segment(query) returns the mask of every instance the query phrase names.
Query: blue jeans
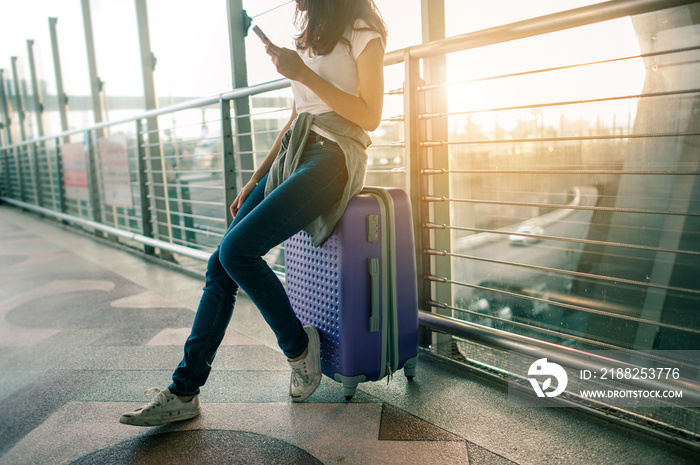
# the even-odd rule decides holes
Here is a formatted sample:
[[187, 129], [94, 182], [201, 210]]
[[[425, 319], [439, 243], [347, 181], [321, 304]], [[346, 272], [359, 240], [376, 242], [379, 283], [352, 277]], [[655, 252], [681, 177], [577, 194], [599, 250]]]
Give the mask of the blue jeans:
[[[285, 355], [291, 359], [302, 355], [308, 344], [308, 338], [292, 308], [283, 286], [278, 278], [262, 258], [269, 250], [303, 229], [340, 199], [348, 178], [344, 156], [336, 143], [321, 137], [312, 132], [306, 144], [299, 166], [292, 176], [266, 197], [264, 193], [267, 174], [246, 200], [208, 263], [205, 285], [190, 335], [185, 344], [183, 359], [174, 372], [170, 391], [183, 397], [198, 393], [209, 375], [216, 352], [224, 336], [232, 315], [234, 303], [239, 287], [243, 289], [257, 307], [275, 334], [279, 345]], [[281, 141], [285, 147], [288, 139], [288, 133]]]

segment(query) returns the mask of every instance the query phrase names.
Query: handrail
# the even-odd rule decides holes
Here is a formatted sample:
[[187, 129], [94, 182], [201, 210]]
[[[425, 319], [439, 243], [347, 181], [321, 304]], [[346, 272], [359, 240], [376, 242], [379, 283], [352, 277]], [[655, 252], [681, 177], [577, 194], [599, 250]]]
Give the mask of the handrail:
[[291, 84], [288, 79], [281, 79], [256, 85], [236, 89], [228, 92], [206, 97], [199, 98], [160, 108], [147, 111], [134, 116], [117, 120], [113, 120], [89, 126], [79, 129], [71, 130], [60, 133], [15, 143], [11, 145], [0, 147], [3, 150], [8, 150], [31, 144], [55, 139], [117, 125], [129, 123], [137, 120], [155, 117], [166, 114], [198, 107], [215, 104], [222, 100], [230, 100], [247, 97], [287, 87]]
[[[600, 372], [602, 368], [633, 368], [634, 366], [622, 361], [569, 347], [516, 334], [437, 314], [419, 311], [418, 319], [420, 324], [435, 331], [460, 337], [492, 347], [526, 353], [535, 350], [547, 355], [547, 359], [576, 370], [588, 370]], [[700, 404], [700, 384], [692, 381], [680, 379], [659, 380], [655, 379], [625, 379], [620, 381], [634, 387], [651, 390], [660, 390], [677, 389], [683, 391], [683, 399], [694, 405]]]
[[564, 30], [599, 22], [695, 3], [698, 0], [612, 0], [610, 1], [542, 16], [447, 38], [390, 52], [385, 55], [384, 62], [385, 66], [403, 62], [407, 56], [416, 59], [426, 58], [464, 50], [482, 47]]
[[52, 216], [59, 220], [61, 220], [84, 226], [116, 236], [141, 243], [145, 245], [158, 248], [202, 261], [207, 262], [211, 254], [206, 252], [155, 239], [125, 230], [115, 228], [107, 225], [83, 218], [73, 216], [6, 197], [0, 196], [0, 201], [47, 216]]

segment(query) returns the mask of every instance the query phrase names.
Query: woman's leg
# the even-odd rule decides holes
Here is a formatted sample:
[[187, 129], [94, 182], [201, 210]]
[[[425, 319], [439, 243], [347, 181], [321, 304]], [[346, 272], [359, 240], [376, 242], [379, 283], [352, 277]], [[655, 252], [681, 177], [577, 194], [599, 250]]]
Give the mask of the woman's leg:
[[335, 144], [315, 137], [306, 145], [299, 168], [289, 178], [270, 194], [234, 228], [227, 235], [220, 248], [220, 261], [227, 272], [257, 306], [277, 337], [279, 346], [290, 360], [303, 355], [309, 340], [299, 320], [294, 313], [286, 293], [279, 279], [262, 258], [269, 250], [303, 229], [340, 199], [347, 180], [347, 171], [344, 157]]
[[[173, 381], [169, 388], [172, 393], [183, 397], [187, 397], [199, 393], [199, 389], [206, 381], [211, 370], [211, 365], [223, 338], [231, 318], [236, 297], [239, 287], [231, 278], [221, 264], [220, 259], [220, 244], [210, 258], [208, 262], [203, 293], [195, 317], [190, 335], [185, 344], [183, 358], [173, 374]], [[225, 238], [247, 214], [255, 208], [264, 198], [264, 179], [249, 196], [229, 228], [222, 242]]]
[[235, 296], [240, 285], [257, 306], [277, 337], [281, 349], [290, 360], [303, 354], [309, 340], [292, 308], [281, 282], [262, 258], [269, 250], [304, 228], [317, 217], [329, 209], [340, 197], [347, 181], [347, 174], [344, 157], [335, 144], [324, 141], [329, 150], [314, 138], [307, 145], [299, 167], [292, 176], [263, 200], [266, 177], [251, 194], [209, 261], [205, 288], [190, 336], [185, 345], [185, 355], [174, 373], [170, 391], [181, 396], [189, 396], [198, 393], [210, 373], [211, 364], [231, 318]]

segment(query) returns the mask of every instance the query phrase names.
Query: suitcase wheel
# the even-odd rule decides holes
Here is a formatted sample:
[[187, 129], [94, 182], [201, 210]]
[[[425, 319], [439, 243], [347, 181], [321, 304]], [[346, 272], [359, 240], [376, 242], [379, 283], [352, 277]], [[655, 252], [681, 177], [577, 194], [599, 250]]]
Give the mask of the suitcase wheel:
[[409, 381], [413, 380], [415, 376], [417, 363], [417, 356], [406, 361], [404, 365], [404, 373], [406, 377]]
[[356, 393], [357, 383], [353, 386], [349, 386], [344, 384], [342, 390], [345, 397], [347, 401], [350, 401]]

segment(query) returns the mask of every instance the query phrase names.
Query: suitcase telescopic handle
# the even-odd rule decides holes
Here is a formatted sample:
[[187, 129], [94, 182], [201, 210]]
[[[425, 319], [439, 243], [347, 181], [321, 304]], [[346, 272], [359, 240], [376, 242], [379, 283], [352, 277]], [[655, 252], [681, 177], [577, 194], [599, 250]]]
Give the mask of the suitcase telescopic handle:
[[380, 284], [379, 261], [379, 257], [368, 257], [368, 269], [370, 277], [371, 311], [369, 321], [369, 332], [379, 332], [380, 296]]

